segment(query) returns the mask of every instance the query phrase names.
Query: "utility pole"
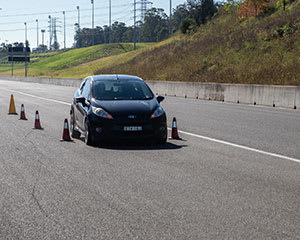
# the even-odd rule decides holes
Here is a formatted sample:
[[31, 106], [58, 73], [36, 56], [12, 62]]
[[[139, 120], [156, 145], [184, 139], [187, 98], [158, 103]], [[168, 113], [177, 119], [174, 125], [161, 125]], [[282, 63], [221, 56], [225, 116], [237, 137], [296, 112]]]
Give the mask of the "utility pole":
[[25, 43], [24, 46], [26, 44], [27, 40], [27, 22], [24, 22], [25, 28]]
[[59, 49], [59, 47], [57, 39], [57, 18], [52, 18], [52, 30], [53, 38], [54, 42], [53, 40], [53, 45], [55, 50]]
[[112, 31], [111, 26], [112, 28], [111, 23], [111, 8], [112, 8], [111, 4], [111, 0], [109, 0], [109, 43], [113, 42], [112, 41], [112, 35], [111, 37], [112, 34], [111, 33]]
[[64, 19], [64, 49], [66, 49], [66, 22], [65, 11], [63, 11]]
[[80, 10], [79, 6], [77, 6], [78, 14], [78, 46], [80, 49], [81, 45], [80, 30]]
[[42, 44], [44, 47], [44, 37], [45, 29], [41, 29], [42, 37]]
[[[144, 22], [144, 21], [148, 7], [148, 5], [152, 5], [153, 3], [147, 0], [140, 0], [135, 4], [141, 4], [141, 8], [139, 9], [141, 13], [140, 18], [139, 27], [141, 27], [141, 26]], [[141, 31], [139, 31], [137, 35], [137, 40], [138, 42], [141, 41]]]
[[95, 43], [94, 34], [94, 0], [91, 0], [92, 8], [92, 45], [96, 44]]
[[51, 50], [52, 36], [52, 22], [51, 15], [49, 15], [48, 19], [49, 17], [49, 52]]
[[27, 49], [28, 45], [27, 36], [27, 24], [26, 22], [24, 23], [25, 27], [25, 44], [24, 49], [25, 63], [25, 77], [27, 77]]
[[37, 27], [37, 49], [39, 46], [39, 28], [38, 19], [36, 19]]
[[142, 24], [144, 21], [145, 16], [147, 11], [147, 5], [150, 4], [151, 6], [152, 2], [145, 0], [140, 0], [140, 2], [139, 2], [141, 5], [141, 16], [140, 20]]
[[170, 36], [171, 36], [173, 32], [172, 31], [172, 0], [170, 0], [170, 10], [169, 25], [169, 32]]
[[136, 50], [136, 0], [134, 0], [134, 37], [133, 35], [134, 41], [134, 50]]

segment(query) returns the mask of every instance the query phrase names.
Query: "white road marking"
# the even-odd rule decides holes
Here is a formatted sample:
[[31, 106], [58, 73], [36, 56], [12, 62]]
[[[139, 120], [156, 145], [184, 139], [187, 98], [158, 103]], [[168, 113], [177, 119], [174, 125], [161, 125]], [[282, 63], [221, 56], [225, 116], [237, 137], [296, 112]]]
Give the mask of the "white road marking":
[[[298, 159], [279, 154], [268, 152], [261, 150], [245, 146], [217, 139], [196, 134], [178, 130], [178, 132], [183, 134], [198, 138], [205, 140], [214, 142], [245, 150], [254, 152], [266, 155], [295, 162], [300, 163], [300, 159]], [[43, 100], [53, 102], [70, 106], [70, 103], [65, 102], [47, 98], [41, 97], [35, 95], [29, 94], [14, 90], [10, 89], [8, 90], [10, 91], [27, 96], [40, 99]], [[167, 128], [170, 130], [171, 130], [171, 128]]]
[[[279, 154], [268, 152], [261, 150], [245, 146], [229, 142], [212, 138], [196, 134], [178, 130], [178, 132], [184, 134], [195, 137], [205, 140], [214, 142], [242, 149], [258, 153], [274, 157], [283, 159], [300, 163], [300, 159], [298, 159], [294, 158]], [[170, 130], [171, 130], [171, 128], [167, 128]]]
[[57, 103], [66, 105], [70, 106], [71, 104], [66, 102], [60, 101], [53, 99], [46, 98], [34, 95], [29, 94], [14, 90], [10, 89], [8, 89], [9, 91], [17, 93], [23, 95], [39, 99], [43, 100]]

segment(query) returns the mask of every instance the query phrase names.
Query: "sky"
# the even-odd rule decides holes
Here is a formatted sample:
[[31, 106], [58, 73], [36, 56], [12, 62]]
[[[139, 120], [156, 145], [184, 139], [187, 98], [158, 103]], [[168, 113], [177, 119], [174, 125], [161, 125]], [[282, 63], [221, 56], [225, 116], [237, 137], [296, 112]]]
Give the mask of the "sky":
[[[25, 21], [27, 24], [27, 37], [31, 48], [35, 48], [37, 45], [37, 39], [39, 39], [39, 44], [42, 44], [42, 36], [41, 29], [45, 29], [46, 31], [44, 35], [44, 44], [49, 46], [49, 28], [48, 17], [50, 14], [52, 18], [57, 18], [57, 34], [58, 42], [62, 48], [64, 45], [64, 20], [63, 11], [65, 11], [66, 23], [66, 47], [71, 47], [74, 42], [74, 24], [78, 22], [78, 13], [76, 7], [79, 6], [80, 10], [80, 27], [92, 27], [92, 9], [91, 0], [36, 0], [16, 0], [12, 1], [6, 0], [0, 0], [0, 43], [5, 42], [5, 43], [24, 42], [25, 38]], [[133, 0], [111, 0], [112, 4], [112, 23], [116, 21], [125, 22], [127, 26], [133, 25]], [[108, 25], [109, 19], [109, 0], [94, 0], [95, 16], [95, 26], [99, 26]], [[163, 8], [168, 15], [170, 11], [170, 0], [151, 0], [148, 2], [152, 2], [152, 7]], [[187, 1], [184, 0], [172, 0], [172, 9], [176, 8], [176, 6]], [[140, 9], [140, 4], [137, 4], [137, 9]], [[140, 11], [137, 11], [137, 16], [140, 16]], [[37, 35], [37, 24], [39, 30]]]

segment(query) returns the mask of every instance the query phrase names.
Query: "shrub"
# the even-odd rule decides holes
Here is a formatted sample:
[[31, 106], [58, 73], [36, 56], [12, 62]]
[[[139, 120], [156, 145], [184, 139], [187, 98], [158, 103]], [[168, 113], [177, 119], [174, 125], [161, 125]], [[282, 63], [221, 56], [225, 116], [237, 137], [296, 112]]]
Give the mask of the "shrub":
[[196, 23], [193, 19], [187, 18], [188, 19], [184, 19], [181, 23], [180, 27], [180, 31], [184, 34], [188, 33], [192, 30], [196, 28]]

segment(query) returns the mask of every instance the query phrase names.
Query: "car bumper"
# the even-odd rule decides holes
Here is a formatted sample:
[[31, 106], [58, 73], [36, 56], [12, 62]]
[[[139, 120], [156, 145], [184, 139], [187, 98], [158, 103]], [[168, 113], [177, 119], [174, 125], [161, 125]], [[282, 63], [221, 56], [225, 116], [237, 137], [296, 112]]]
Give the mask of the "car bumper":
[[[90, 126], [91, 133], [94, 141], [109, 142], [128, 142], [126, 141], [135, 142], [158, 141], [167, 138], [167, 130], [166, 117], [165, 115], [152, 119], [124, 119], [120, 120], [114, 119], [103, 119], [93, 115], [88, 118]], [[140, 127], [143, 129], [140, 131], [125, 131], [123, 127]]]

